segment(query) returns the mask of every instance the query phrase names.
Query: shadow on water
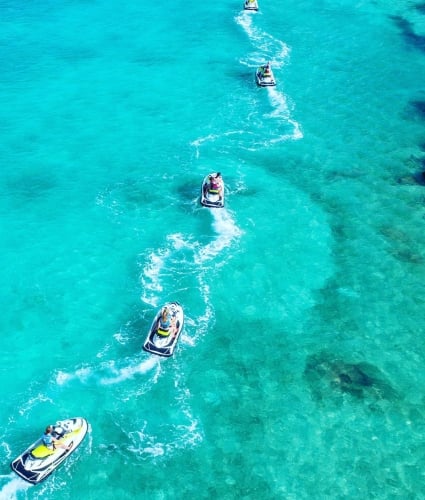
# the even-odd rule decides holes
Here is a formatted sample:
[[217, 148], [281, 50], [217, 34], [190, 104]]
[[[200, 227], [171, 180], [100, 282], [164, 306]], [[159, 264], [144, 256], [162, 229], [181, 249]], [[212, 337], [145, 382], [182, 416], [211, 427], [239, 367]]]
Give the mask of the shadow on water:
[[201, 208], [200, 199], [202, 179], [200, 180], [189, 179], [183, 184], [175, 186], [175, 192], [178, 196], [178, 207], [181, 211], [185, 213], [192, 213], [194, 208]]
[[146, 184], [137, 179], [127, 178], [120, 183], [114, 186], [111, 190], [115, 191], [118, 201], [121, 197], [121, 202], [127, 207], [142, 207], [149, 203], [153, 202], [156, 198], [156, 194], [149, 189], [146, 189]]
[[377, 405], [397, 402], [400, 398], [397, 392], [374, 365], [366, 363], [353, 363], [337, 358], [328, 352], [322, 352], [308, 356], [306, 361], [304, 373], [304, 377], [310, 389], [314, 400], [318, 403], [333, 402], [342, 404], [341, 395], [345, 394], [351, 396], [351, 402], [362, 402], [372, 405]]

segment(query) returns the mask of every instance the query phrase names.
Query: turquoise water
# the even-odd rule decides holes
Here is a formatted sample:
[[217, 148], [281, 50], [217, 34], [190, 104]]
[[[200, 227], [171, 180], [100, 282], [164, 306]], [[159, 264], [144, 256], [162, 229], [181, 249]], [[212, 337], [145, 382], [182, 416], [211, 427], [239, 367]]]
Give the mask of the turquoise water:
[[[425, 407], [424, 337], [425, 271], [425, 190], [420, 174], [425, 168], [425, 9], [422, 1], [261, 0], [259, 13], [242, 12], [240, 2], [121, 3], [112, 0], [51, 2], [0, 0], [0, 151], [1, 367], [2, 407], [0, 499], [232, 499], [425, 498], [424, 473]], [[71, 416], [87, 417], [91, 431], [79, 449], [45, 483], [31, 487], [11, 472], [8, 464], [52, 422]], [[185, 327], [174, 357], [162, 360], [140, 349], [157, 309], [167, 300], [179, 300], [186, 313]], [[220, 170], [226, 183], [226, 207], [220, 211], [199, 207], [199, 189], [206, 172]], [[254, 82], [255, 67], [270, 59], [278, 83], [274, 89], [258, 89]]]

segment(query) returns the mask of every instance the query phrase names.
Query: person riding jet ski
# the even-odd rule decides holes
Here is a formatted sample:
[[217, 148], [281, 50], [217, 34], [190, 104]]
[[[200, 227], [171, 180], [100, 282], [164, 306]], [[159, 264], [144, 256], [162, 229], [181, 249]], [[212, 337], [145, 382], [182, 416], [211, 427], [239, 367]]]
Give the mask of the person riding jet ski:
[[270, 62], [266, 62], [268, 63], [262, 67], [262, 70], [263, 76], [270, 76], [271, 72], [271, 69]]
[[210, 181], [208, 189], [209, 192], [213, 194], [217, 194], [219, 195], [219, 199], [222, 199], [222, 184], [221, 173], [219, 172], [214, 176], [209, 176], [209, 181]]
[[162, 312], [158, 322], [157, 334], [163, 337], [166, 337], [170, 335], [170, 330], [172, 325], [171, 322], [169, 312], [167, 307], [163, 307]]
[[55, 437], [52, 434], [52, 433], [54, 429], [52, 425], [48, 425], [46, 428], [44, 433], [41, 439], [45, 447], [49, 448], [49, 449], [53, 450], [57, 447], [64, 449], [69, 450], [71, 446], [67, 446], [62, 444], [59, 444], [59, 440]]

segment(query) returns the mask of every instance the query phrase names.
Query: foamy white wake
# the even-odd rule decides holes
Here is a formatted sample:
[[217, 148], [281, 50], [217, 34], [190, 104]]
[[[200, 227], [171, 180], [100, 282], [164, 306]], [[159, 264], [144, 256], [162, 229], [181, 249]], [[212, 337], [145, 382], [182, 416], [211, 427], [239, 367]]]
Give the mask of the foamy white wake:
[[[141, 298], [144, 302], [157, 307], [164, 287], [162, 282], [165, 274], [165, 278], [169, 277], [170, 270], [172, 262], [176, 260], [175, 256], [178, 251], [188, 251], [193, 253], [193, 263], [197, 266], [218, 256], [222, 250], [230, 246], [241, 236], [242, 232], [236, 223], [230, 211], [224, 208], [218, 209], [213, 208], [205, 210], [209, 210], [213, 219], [212, 226], [217, 236], [205, 246], [199, 242], [190, 237], [186, 238], [180, 233], [174, 233], [167, 236], [166, 248], [161, 248], [153, 252], [148, 256], [146, 264], [141, 274], [140, 279], [143, 290]], [[187, 256], [184, 257], [185, 264], [191, 266]], [[196, 266], [195, 272], [199, 271]], [[220, 265], [219, 261], [216, 265]], [[167, 272], [163, 271], [167, 268]]]
[[153, 251], [146, 257], [141, 256], [141, 266], [143, 267], [140, 276], [140, 281], [142, 289], [141, 300], [146, 303], [154, 307], [159, 307], [161, 300], [163, 300], [163, 290], [164, 288], [163, 281], [168, 278], [169, 280], [169, 274], [173, 272], [173, 261], [177, 252], [188, 250], [191, 251], [194, 245], [189, 241], [180, 233], [167, 234], [165, 245]]
[[216, 209], [212, 208], [210, 210], [213, 217], [213, 227], [216, 233], [216, 237], [209, 243], [205, 246], [200, 246], [194, 256], [195, 264], [200, 265], [217, 257], [225, 248], [229, 247], [241, 236], [242, 232], [236, 224], [230, 212], [224, 208], [222, 209]]
[[60, 371], [56, 375], [56, 383], [59, 385], [64, 385], [73, 381], [78, 381], [85, 384], [93, 382], [107, 385], [116, 384], [135, 377], [137, 375], [144, 374], [151, 371], [155, 368], [157, 369], [153, 375], [153, 381], [156, 381], [160, 371], [160, 364], [158, 358], [154, 356], [151, 356], [140, 363], [134, 363], [130, 362], [125, 366], [121, 367], [117, 367], [115, 361], [110, 361], [99, 366], [95, 367], [86, 366], [69, 373]]
[[[255, 27], [254, 23], [254, 19], [251, 13], [244, 11], [235, 18], [236, 22], [246, 33], [255, 48], [255, 52], [240, 60], [241, 64], [245, 65], [254, 70], [261, 64], [267, 61], [271, 62], [273, 68], [282, 68], [289, 55], [289, 48], [284, 42], [275, 38], [271, 35]], [[302, 131], [299, 123], [291, 117], [291, 113], [287, 103], [287, 99], [283, 91], [279, 90], [282, 86], [278, 81], [276, 87], [267, 88], [270, 102], [274, 110], [264, 117], [267, 118], [280, 120], [287, 124], [291, 124], [294, 130], [290, 133], [284, 133], [265, 142], [271, 144], [288, 140], [297, 140], [303, 137]]]
[[73, 372], [66, 372], [59, 370], [56, 375], [56, 383], [59, 385], [65, 385], [70, 382], [76, 380], [85, 383], [91, 378], [93, 377], [93, 368], [86, 366], [76, 370]]
[[234, 135], [243, 135], [247, 132], [243, 130], [232, 130], [234, 131], [229, 131], [218, 134], [209, 134], [206, 136], [196, 139], [189, 144], [194, 147], [196, 151], [196, 158], [199, 158], [200, 154], [200, 147], [205, 143], [210, 142], [214, 142], [224, 137], [228, 137]]
[[0, 478], [2, 481], [5, 479], [9, 481], [0, 489], [0, 499], [5, 500], [16, 500], [18, 497], [18, 493], [24, 491], [28, 489], [33, 486], [31, 484], [18, 477], [13, 473], [7, 475], [1, 475]]
[[[291, 116], [291, 110], [288, 105], [288, 100], [283, 90], [284, 83], [277, 80], [277, 86], [261, 90], [268, 95], [272, 111], [267, 114], [258, 116], [259, 111], [254, 101], [250, 107], [250, 112], [243, 130], [236, 130], [226, 131], [219, 134], [212, 133], [194, 140], [190, 143], [195, 149], [196, 158], [200, 156], [200, 149], [204, 144], [219, 141], [226, 137], [227, 143], [231, 135], [243, 138], [237, 143], [237, 147], [245, 147], [251, 150], [285, 141], [302, 139], [303, 135], [300, 124]], [[259, 65], [269, 60], [274, 69], [282, 68], [285, 64], [290, 52], [289, 47], [281, 40], [277, 39], [270, 34], [255, 27], [255, 17], [252, 12], [244, 11], [235, 17], [236, 23], [244, 30], [255, 49], [239, 60], [241, 64], [249, 68], [252, 73], [252, 85], [254, 86], [254, 74]], [[264, 129], [262, 128], [260, 133], [256, 132], [256, 124], [258, 120], [262, 121], [267, 119], [275, 121], [270, 130], [270, 138], [264, 138]]]
[[[192, 236], [186, 237], [180, 233], [172, 233], [167, 236], [165, 246], [153, 251], [148, 255], [140, 277], [141, 286], [143, 290], [141, 300], [150, 305], [158, 307], [164, 288], [164, 280], [169, 280], [170, 273], [177, 272], [176, 263], [184, 260], [186, 267], [190, 269], [190, 253], [193, 257], [193, 272], [199, 276], [199, 266], [218, 257], [224, 249], [232, 246], [242, 233], [235, 221], [230, 211], [224, 208], [220, 209], [204, 209], [209, 210], [213, 219], [212, 226], [216, 235], [208, 244], [204, 245], [199, 241], [194, 240]], [[180, 258], [176, 258], [179, 252], [185, 252]], [[216, 265], [220, 266], [220, 260]]]
[[142, 288], [142, 294], [141, 299], [146, 303], [157, 308], [159, 298], [163, 289], [160, 278], [160, 274], [165, 264], [166, 259], [170, 254], [169, 250], [166, 248], [152, 251], [148, 257], [147, 262], [144, 266], [143, 271], [140, 277]]
[[285, 94], [277, 89], [276, 87], [269, 87], [267, 89], [271, 105], [274, 108], [272, 112], [264, 116], [273, 119], [281, 119], [293, 126], [293, 131], [289, 134], [284, 134], [275, 138], [271, 138], [268, 142], [271, 144], [288, 140], [297, 140], [302, 138], [303, 134], [299, 123], [291, 118]]
[[193, 415], [190, 401], [192, 397], [188, 388], [180, 386], [179, 375], [176, 374], [175, 382], [176, 398], [176, 402], [181, 414], [179, 418], [180, 422], [170, 426], [171, 437], [164, 441], [159, 437], [157, 432], [150, 432], [148, 426], [148, 422], [144, 422], [143, 428], [139, 430], [129, 433], [134, 444], [129, 449], [139, 456], [145, 457], [146, 456], [153, 458], [164, 456], [168, 458], [176, 451], [196, 446], [204, 438], [200, 429], [199, 420]]
[[156, 373], [154, 377], [155, 382], [160, 372], [160, 364], [158, 359], [156, 356], [152, 356], [138, 364], [126, 366], [113, 371], [112, 376], [108, 377], [103, 377], [99, 382], [104, 385], [116, 384], [129, 379], [134, 378], [135, 375], [144, 374], [156, 367], [157, 368]]
[[51, 399], [47, 396], [44, 394], [40, 393], [36, 395], [31, 397], [28, 401], [19, 408], [19, 411], [20, 415], [24, 415], [27, 413], [29, 413], [36, 404], [42, 403], [47, 401], [51, 402]]
[[[185, 327], [182, 333], [181, 340], [183, 344], [194, 345], [197, 338], [207, 331], [213, 317], [213, 310], [210, 300], [209, 275], [210, 277], [211, 262], [215, 260], [213, 268], [219, 267], [226, 262], [219, 257], [226, 248], [231, 248], [240, 237], [242, 233], [230, 211], [224, 208], [216, 209], [203, 208], [211, 214], [214, 233], [206, 244], [190, 235], [188, 236], [181, 233], [172, 233], [167, 236], [163, 247], [151, 252], [146, 258], [146, 263], [141, 272], [140, 281], [143, 288], [141, 300], [148, 304], [157, 307], [165, 300], [163, 291], [169, 287], [170, 277], [179, 276], [182, 261], [185, 265], [185, 284], [193, 280], [193, 286], [199, 293], [203, 300], [204, 308], [197, 316], [191, 318], [185, 311]], [[179, 292], [178, 287], [172, 291], [177, 294]]]
[[255, 54], [252, 54], [240, 62], [253, 67], [258, 67], [259, 63], [270, 61], [273, 67], [279, 68], [283, 66], [284, 61], [289, 54], [289, 47], [282, 41], [273, 37], [272, 35], [257, 28], [254, 24], [254, 17], [248, 12], [244, 11], [235, 17], [236, 22], [244, 30], [256, 50]]

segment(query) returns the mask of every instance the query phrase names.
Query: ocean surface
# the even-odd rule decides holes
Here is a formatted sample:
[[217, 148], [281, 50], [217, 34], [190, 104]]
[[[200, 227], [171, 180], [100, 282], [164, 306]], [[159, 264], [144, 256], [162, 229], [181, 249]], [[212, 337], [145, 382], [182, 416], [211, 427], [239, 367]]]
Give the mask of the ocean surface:
[[[15, 500], [351, 499], [425, 499], [425, 484], [425, 156], [425, 3], [421, 0], [259, 0], [259, 13], [244, 12], [241, 0], [151, 2], [104, 0], [0, 0], [0, 368], [2, 393], [0, 442], [0, 499]], [[9, 464], [53, 422], [78, 415], [88, 419], [90, 432], [76, 452], [44, 482], [33, 487], [11, 471]], [[185, 310], [185, 326], [174, 356], [162, 359], [141, 349], [157, 309], [168, 300], [178, 300]], [[223, 173], [227, 202], [223, 209], [207, 209], [198, 204], [202, 178], [211, 171]], [[253, 80], [256, 67], [270, 60], [278, 83], [274, 88], [258, 88]]]

